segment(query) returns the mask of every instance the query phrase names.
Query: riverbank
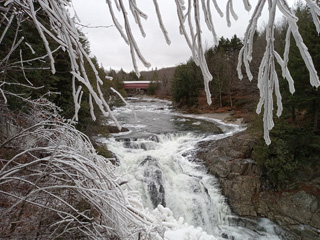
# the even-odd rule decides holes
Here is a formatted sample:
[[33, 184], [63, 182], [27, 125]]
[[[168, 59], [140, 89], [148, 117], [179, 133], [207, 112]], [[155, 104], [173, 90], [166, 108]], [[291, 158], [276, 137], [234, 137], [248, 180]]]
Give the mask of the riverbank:
[[[319, 240], [320, 218], [320, 190], [318, 182], [299, 182], [293, 183], [285, 188], [278, 189], [273, 186], [268, 178], [268, 173], [264, 167], [256, 162], [252, 157], [252, 150], [256, 141], [247, 130], [229, 137], [215, 141], [204, 142], [199, 145], [199, 151], [197, 157], [204, 162], [209, 172], [217, 177], [219, 181], [223, 195], [225, 196], [233, 212], [242, 217], [249, 218], [267, 218], [279, 225], [290, 233], [283, 239], [302, 240]], [[223, 115], [211, 115], [223, 117]]]
[[241, 125], [239, 124], [244, 124], [245, 122], [244, 118], [236, 116], [232, 113], [228, 112], [223, 112], [219, 113], [208, 113], [198, 114], [201, 116], [216, 119], [220, 120], [226, 123], [231, 123]]

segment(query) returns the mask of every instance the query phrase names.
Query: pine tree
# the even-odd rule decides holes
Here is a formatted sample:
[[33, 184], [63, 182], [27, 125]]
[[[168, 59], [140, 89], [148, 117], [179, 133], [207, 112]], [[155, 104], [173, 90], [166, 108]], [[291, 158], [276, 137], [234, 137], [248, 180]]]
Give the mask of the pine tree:
[[[293, 43], [292, 45], [289, 57], [289, 67], [292, 76], [295, 80], [295, 86], [296, 92], [292, 95], [285, 89], [288, 89], [286, 81], [282, 82], [283, 93], [284, 97], [284, 103], [291, 112], [291, 118], [293, 121], [297, 121], [297, 113], [302, 114], [305, 110], [306, 115], [303, 119], [303, 123], [298, 123], [308, 127], [312, 127], [314, 131], [318, 131], [319, 121], [320, 95], [320, 91], [314, 87], [310, 86], [309, 81], [309, 74], [300, 55], [297, 47]], [[316, 70], [320, 73], [320, 39], [314, 27], [311, 14], [308, 9], [304, 4], [301, 3], [297, 5], [296, 14], [299, 18], [298, 26], [315, 65]], [[291, 41], [295, 41], [292, 38]]]
[[189, 60], [186, 64], [182, 64], [176, 67], [172, 84], [172, 88], [171, 88], [173, 100], [181, 106], [186, 105], [190, 107], [197, 103], [200, 90], [203, 88], [202, 78], [200, 70], [192, 60]]
[[208, 64], [209, 68], [213, 75], [213, 79], [211, 83], [211, 91], [214, 96], [219, 98], [219, 106], [221, 107], [224, 105], [222, 100], [223, 96], [227, 95], [229, 99], [229, 103], [232, 108], [233, 104], [232, 95], [234, 92], [233, 84], [238, 80], [236, 66], [237, 66], [238, 56], [239, 51], [243, 45], [240, 39], [235, 35], [230, 40], [227, 38], [221, 37], [219, 41], [219, 45], [213, 48], [210, 48], [206, 53], [206, 57]]

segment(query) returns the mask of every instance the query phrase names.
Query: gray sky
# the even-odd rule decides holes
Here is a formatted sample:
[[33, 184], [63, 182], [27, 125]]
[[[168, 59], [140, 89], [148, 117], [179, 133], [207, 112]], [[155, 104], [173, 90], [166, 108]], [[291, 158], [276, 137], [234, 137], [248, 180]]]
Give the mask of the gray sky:
[[[181, 63], [185, 63], [190, 57], [191, 53], [183, 37], [179, 34], [178, 27], [179, 25], [174, 0], [158, 0], [164, 24], [169, 34], [171, 45], [167, 45], [160, 29], [156, 16], [152, 0], [137, 0], [137, 5], [142, 11], [148, 15], [148, 20], [141, 19], [146, 33], [146, 38], [142, 37], [132, 18], [131, 25], [139, 47], [143, 55], [152, 64], [150, 69], [175, 66]], [[73, 0], [74, 8], [83, 25], [87, 25], [94, 28], [83, 28], [82, 30], [86, 35], [89, 40], [92, 54], [96, 56], [99, 62], [107, 71], [111, 68], [117, 70], [122, 68], [127, 72], [133, 71], [133, 67], [128, 45], [124, 41], [117, 30], [113, 25], [105, 0]], [[245, 9], [241, 0], [233, 0], [234, 8], [240, 18], [236, 21], [231, 18], [232, 26], [228, 28], [225, 18], [221, 18], [212, 5], [212, 13], [214, 25], [219, 38], [223, 36], [230, 39], [235, 33], [239, 38], [243, 38], [244, 33], [256, 3], [259, 0], [250, 0], [253, 7], [249, 13]], [[212, 35], [203, 24], [202, 29], [204, 36], [204, 45], [208, 48], [212, 46], [213, 42]], [[266, 23], [268, 14], [265, 5], [265, 10], [259, 23], [260, 28]], [[225, 10], [226, 0], [217, 0], [222, 11]], [[140, 71], [149, 70], [137, 60]], [[122, 16], [117, 13], [119, 22], [123, 25]], [[287, 0], [291, 6], [296, 0]], [[109, 27], [100, 27], [96, 28], [95, 26], [111, 26]], [[114, 7], [115, 12], [117, 12], [115, 5]]]

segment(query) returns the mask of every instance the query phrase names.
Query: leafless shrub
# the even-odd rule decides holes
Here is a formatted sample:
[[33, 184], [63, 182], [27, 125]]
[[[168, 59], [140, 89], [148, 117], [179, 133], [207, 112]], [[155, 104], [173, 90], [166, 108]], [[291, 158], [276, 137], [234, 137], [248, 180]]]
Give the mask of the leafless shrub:
[[[5, 137], [0, 144], [0, 213], [1, 218], [0, 229], [0, 238], [15, 238], [26, 237], [34, 239], [62, 238], [67, 239], [77, 238], [100, 239], [138, 239], [138, 236], [153, 239], [160, 236], [158, 232], [160, 227], [153, 218], [145, 214], [139, 199], [134, 193], [128, 190], [122, 190], [117, 182], [117, 177], [114, 173], [114, 167], [108, 159], [98, 155], [87, 137], [57, 115], [47, 115], [47, 119], [43, 119], [43, 112], [43, 106], [37, 106], [39, 117], [35, 118], [36, 114], [32, 115], [32, 121], [30, 121], [30, 115], [26, 114], [24, 120], [29, 124], [23, 128], [17, 127], [15, 131]], [[44, 106], [48, 106], [47, 101]]]

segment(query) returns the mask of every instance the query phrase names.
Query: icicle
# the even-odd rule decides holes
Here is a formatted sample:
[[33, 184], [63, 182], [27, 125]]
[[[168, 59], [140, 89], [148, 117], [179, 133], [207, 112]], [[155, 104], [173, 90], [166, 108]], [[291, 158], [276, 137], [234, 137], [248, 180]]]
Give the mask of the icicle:
[[118, 0], [114, 0], [116, 7], [119, 12], [121, 12], [121, 10], [120, 6], [118, 2]]
[[[285, 0], [279, 0], [278, 5], [279, 8], [286, 17], [287, 17], [288, 21], [289, 27], [286, 38], [286, 42], [289, 38], [289, 35], [291, 32], [295, 40], [301, 55], [309, 71], [310, 77], [310, 84], [315, 87], [318, 87], [320, 84], [318, 75], [313, 63], [312, 59], [309, 53], [307, 48], [303, 42], [303, 40], [298, 30], [297, 21], [297, 17], [292, 14], [290, 9], [288, 5]], [[285, 65], [286, 63], [288, 58], [286, 57], [288, 54], [289, 49], [286, 49], [285, 54]], [[290, 41], [288, 41], [286, 47], [289, 48]], [[306, 1], [312, 5], [312, 2], [308, 1]], [[316, 9], [318, 8], [314, 8], [312, 9]]]
[[138, 68], [136, 60], [135, 53], [133, 49], [131, 42], [130, 44], [130, 53], [134, 69], [136, 74], [139, 79], [140, 77], [140, 72]]
[[198, 45], [197, 50], [197, 55], [199, 59], [199, 64], [201, 71], [203, 75], [205, 88], [206, 96], [208, 105], [211, 105], [212, 101], [211, 99], [211, 95], [209, 87], [209, 83], [212, 79], [212, 77], [211, 73], [210, 73], [206, 62], [202, 45], [201, 33], [200, 22], [200, 14], [198, 2], [197, 4], [195, 0], [194, 5], [194, 11], [195, 17], [196, 29], [197, 35], [196, 33], [197, 45]]
[[92, 100], [92, 96], [93, 95], [89, 94], [89, 99], [90, 111], [91, 117], [93, 121], [96, 121], [96, 117], [94, 113], [94, 108]]
[[111, 1], [110, 0], [106, 0], [107, 5], [108, 3], [109, 11], [110, 12], [114, 25], [115, 23], [115, 26], [126, 43], [129, 44], [128, 38], [126, 36], [122, 30], [122, 28], [114, 14]]
[[229, 27], [231, 26], [230, 15], [230, 11], [231, 13], [231, 14], [235, 21], [236, 19], [237, 21], [238, 17], [233, 8], [233, 4], [232, 0], [228, 0], [226, 7], [226, 14], [227, 26]]
[[[120, 6], [123, 13], [123, 16], [125, 25], [126, 33], [128, 37], [130, 49], [131, 52], [135, 52], [140, 60], [144, 65], [144, 66], [148, 68], [152, 65], [148, 62], [147, 62], [141, 53], [132, 34], [130, 25], [129, 21], [127, 17], [127, 13], [126, 11], [123, 3], [122, 0], [119, 0]], [[139, 71], [136, 70], [136, 73], [139, 74]], [[136, 69], [136, 66], [135, 67]]]
[[285, 44], [284, 57], [282, 71], [282, 76], [285, 78], [286, 77], [287, 67], [289, 59], [290, 42], [291, 31], [291, 27], [289, 24], [286, 35]]
[[139, 14], [137, 15], [145, 19], [145, 21], [148, 17], [147, 14], [144, 13], [137, 7], [136, 2], [135, 0], [129, 0], [130, 7], [135, 14]]
[[250, 0], [243, 0], [244, 5], [246, 10], [249, 12], [250, 11], [252, 7], [249, 1]]
[[22, 49], [20, 49], [19, 53], [20, 51], [20, 59], [21, 67], [23, 74], [23, 75], [25, 79], [28, 83], [29, 85], [33, 86], [33, 85], [29, 80], [26, 75], [24, 69], [23, 60], [22, 53]]
[[266, 62], [267, 54], [265, 53], [260, 64], [259, 69], [258, 76], [258, 80], [257, 87], [259, 88], [260, 94], [260, 98], [259, 102], [257, 106], [256, 113], [259, 114], [261, 113], [262, 106], [264, 101], [265, 101], [265, 95], [266, 97], [264, 85], [268, 80], [268, 76], [265, 74]]
[[171, 43], [170, 39], [169, 38], [168, 33], [165, 27], [164, 26], [161, 15], [157, 1], [158, 0], [153, 0], [153, 1], [155, 8], [159, 24], [165, 38], [167, 44], [170, 45]]
[[296, 25], [295, 25], [293, 26], [292, 27], [292, 33], [296, 42], [297, 45], [300, 51], [300, 53], [309, 71], [310, 77], [310, 84], [315, 87], [319, 87], [320, 85], [319, 78], [317, 74], [317, 72], [315, 68], [311, 57], [306, 46], [305, 45]]
[[217, 0], [212, 0], [215, 8], [218, 13], [220, 16], [221, 17], [225, 16], [224, 15], [220, 8], [219, 7], [216, 1]]
[[274, 56], [275, 56], [279, 64], [283, 69], [285, 71], [285, 75], [283, 76], [286, 80], [287, 79], [289, 86], [290, 93], [293, 94], [295, 92], [294, 83], [294, 82], [288, 69], [283, 60], [282, 60], [280, 55], [276, 52], [274, 52]]
[[74, 17], [76, 18], [78, 22], [82, 22], [81, 21], [77, 13], [77, 12], [74, 7], [73, 2], [71, 2], [71, 5], [74, 13]]
[[[256, 29], [258, 20], [261, 15], [261, 13], [265, 3], [265, 0], [261, 0], [263, 1], [259, 1], [250, 20], [249, 24], [246, 30], [245, 35], [243, 50], [243, 56], [247, 55], [246, 56], [246, 58], [242, 58], [245, 59], [248, 61], [251, 61], [252, 57], [253, 45], [253, 39]], [[240, 63], [240, 65], [238, 62], [238, 70], [240, 66], [241, 68], [242, 63], [242, 59]], [[243, 60], [244, 62], [246, 61], [244, 60]]]
[[[71, 64], [75, 70], [76, 71], [80, 70], [79, 69], [79, 66], [76, 60], [77, 58], [75, 54], [72, 46], [71, 39], [67, 36], [66, 36], [67, 48], [68, 54], [69, 52], [70, 60]], [[62, 29], [63, 29], [65, 33], [66, 31], [66, 30], [63, 26]]]
[[204, 16], [205, 22], [209, 30], [213, 29], [212, 28], [212, 26], [210, 20], [210, 16], [207, 10], [207, 6], [206, 5], [205, 0], [201, 0], [202, 9]]
[[214, 45], [213, 47], [218, 46], [219, 43], [217, 34], [216, 33], [212, 19], [212, 16], [210, 7], [210, 3], [209, 1], [211, 0], [207, 0], [207, 3], [208, 11], [207, 11], [209, 16], [208, 16], [211, 28], [211, 30], [209, 27], [209, 31], [210, 29], [213, 35]]
[[214, 46], [217, 46], [218, 44], [218, 38], [216, 33], [214, 27], [212, 20], [212, 18], [210, 6], [210, 0], [207, 0], [207, 3], [205, 3], [205, 0], [202, 0], [202, 7], [205, 18], [205, 21], [208, 28], [211, 32], [213, 36], [214, 44]]
[[243, 78], [243, 76], [241, 68], [242, 66], [242, 60], [245, 48], [244, 47], [244, 46], [240, 49], [238, 57], [237, 69], [238, 77], [241, 81]]
[[192, 45], [190, 40], [186, 32], [184, 24], [185, 19], [183, 15], [182, 8], [178, 0], [175, 0], [177, 8], [178, 19], [179, 19], [180, 24], [179, 28], [180, 32], [180, 34], [184, 36], [187, 43], [190, 49], [192, 50]]
[[4, 4], [5, 7], [9, 5], [15, 1], [16, 0], [7, 0]]
[[[266, 30], [266, 39], [267, 43], [266, 50], [260, 64], [258, 76], [258, 86], [260, 93], [260, 99], [256, 111], [259, 115], [261, 112], [262, 106], [264, 106], [263, 120], [264, 132], [264, 138], [268, 146], [271, 142], [269, 132], [274, 126], [273, 115], [273, 95], [274, 89], [276, 94], [277, 102], [277, 109], [278, 107], [277, 115], [280, 116], [282, 111], [282, 107], [281, 96], [279, 86], [278, 77], [275, 69], [274, 56], [275, 55], [274, 50], [274, 21], [277, 1], [269, 2], [269, 21]], [[244, 58], [244, 62], [246, 62], [245, 57]]]
[[81, 101], [83, 93], [83, 91], [81, 91], [82, 87], [80, 86], [79, 86], [75, 94], [75, 100], [74, 98], [75, 102], [75, 121], [78, 121], [78, 113], [80, 109], [81, 105]]
[[49, 60], [50, 58], [51, 67], [51, 71], [54, 75], [55, 73], [55, 66], [54, 64], [55, 62], [50, 49], [49, 44], [43, 32], [37, 19], [33, 4], [32, 0], [28, 0], [28, 4], [30, 8], [30, 12], [32, 17], [33, 22], [35, 23], [35, 27], [36, 27], [41, 38], [44, 44], [46, 50], [48, 54]]
[[245, 54], [243, 58], [244, 58], [244, 63], [246, 71], [246, 73], [250, 82], [251, 80], [252, 82], [253, 76], [251, 72], [249, 64], [248, 55]]
[[[188, 23], [190, 34], [191, 37], [193, 41], [192, 48], [191, 50], [193, 50], [197, 48], [196, 43], [194, 40], [195, 40], [197, 33], [195, 34], [194, 32], [192, 20], [192, 13], [191, 15], [192, 9], [192, 5], [191, 1], [193, 0], [188, 0], [188, 10], [186, 14], [188, 18]], [[199, 3], [194, 2], [195, 5]]]
[[312, 15], [313, 21], [315, 26], [319, 36], [320, 33], [320, 22], [319, 18], [320, 14], [320, 8], [314, 1], [310, 0], [306, 0], [307, 3], [309, 7], [311, 15]]
[[7, 104], [7, 100], [6, 96], [1, 88], [0, 89], [1, 93], [4, 99], [4, 103]]
[[144, 38], [146, 35], [146, 34], [141, 23], [140, 18], [141, 17], [145, 19], [147, 19], [147, 15], [142, 12], [136, 5], [136, 4], [135, 0], [130, 0], [129, 3], [129, 7], [131, 11], [133, 16], [134, 16], [135, 21], [139, 27], [141, 33]]
[[192, 53], [192, 57], [194, 61], [197, 66], [200, 66], [200, 62], [198, 53], [198, 49], [199, 49], [197, 45], [197, 35], [199, 34], [197, 34], [193, 36], [192, 47], [191, 51]]
[[103, 85], [103, 82], [99, 76], [99, 74], [92, 61], [90, 57], [86, 52], [85, 50], [81, 48], [80, 50], [83, 56], [85, 56], [85, 57], [94, 73], [97, 81], [99, 84]]
[[110, 89], [120, 97], [120, 98], [126, 105], [127, 106], [132, 110], [135, 120], [135, 121], [137, 120], [136, 113], [133, 107], [133, 106], [130, 105], [123, 97], [119, 92], [112, 87]]
[[282, 97], [280, 92], [278, 76], [277, 76], [276, 72], [273, 73], [274, 77], [273, 75], [275, 86], [275, 92], [277, 100], [277, 116], [280, 117], [282, 113], [283, 109], [282, 101]]
[[31, 45], [29, 43], [25, 42], [25, 43], [31, 51], [32, 54], [35, 54], [35, 52]]
[[230, 0], [228, 0], [226, 7], [226, 14], [227, 26], [230, 27], [231, 26], [230, 17]]
[[287, 3], [286, 0], [277, 0], [277, 5], [279, 9], [287, 19], [288, 21], [292, 23], [296, 23], [298, 20], [298, 18], [292, 13], [290, 8]]
[[232, 15], [234, 19], [234, 20], [238, 20], [238, 16], [235, 12], [233, 6], [233, 1], [231, 0], [229, 0], [230, 4], [230, 10]]

